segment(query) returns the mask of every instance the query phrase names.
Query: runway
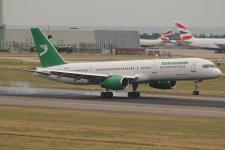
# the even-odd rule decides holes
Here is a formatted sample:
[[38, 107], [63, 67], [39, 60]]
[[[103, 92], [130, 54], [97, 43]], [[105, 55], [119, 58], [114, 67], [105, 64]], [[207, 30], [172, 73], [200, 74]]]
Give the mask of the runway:
[[74, 109], [74, 110], [93, 111], [113, 112], [130, 113], [155, 114], [161, 115], [184, 116], [205, 117], [216, 118], [220, 118], [225, 119], [225, 98], [207, 97], [181, 96], [173, 96], [150, 94], [142, 95], [141, 99], [128, 99], [125, 92], [123, 93], [115, 93], [115, 98], [109, 99], [103, 99], [99, 97], [99, 92], [91, 92], [56, 89], [30, 88], [26, 87], [0, 87], [0, 106], [13, 106], [26, 107], [49, 108]]

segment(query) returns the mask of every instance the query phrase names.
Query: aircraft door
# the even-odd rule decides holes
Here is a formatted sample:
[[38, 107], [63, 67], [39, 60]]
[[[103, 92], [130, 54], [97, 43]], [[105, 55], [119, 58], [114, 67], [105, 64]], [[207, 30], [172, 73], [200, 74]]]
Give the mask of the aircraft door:
[[193, 62], [191, 66], [191, 72], [197, 72], [196, 67], [196, 62]]
[[156, 64], [153, 64], [152, 69], [152, 75], [157, 75], [158, 73], [157, 67]]

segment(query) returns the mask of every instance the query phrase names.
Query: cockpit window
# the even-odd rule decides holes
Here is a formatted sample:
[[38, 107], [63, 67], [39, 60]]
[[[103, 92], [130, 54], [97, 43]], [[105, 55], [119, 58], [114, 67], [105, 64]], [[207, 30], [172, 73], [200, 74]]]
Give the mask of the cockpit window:
[[216, 68], [216, 66], [212, 64], [206, 64], [202, 65], [202, 68]]

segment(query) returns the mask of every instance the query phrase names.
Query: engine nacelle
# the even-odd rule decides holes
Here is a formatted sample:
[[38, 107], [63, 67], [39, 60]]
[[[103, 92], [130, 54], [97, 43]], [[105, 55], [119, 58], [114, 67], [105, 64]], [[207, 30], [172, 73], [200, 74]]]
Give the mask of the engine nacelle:
[[154, 88], [161, 89], [171, 89], [175, 88], [177, 83], [175, 82], [177, 81], [154, 81], [150, 83], [149, 82], [149, 86]]
[[126, 88], [128, 86], [129, 82], [127, 78], [120, 76], [112, 76], [108, 78], [107, 78], [101, 82], [101, 87], [108, 89], [115, 90], [122, 90]]

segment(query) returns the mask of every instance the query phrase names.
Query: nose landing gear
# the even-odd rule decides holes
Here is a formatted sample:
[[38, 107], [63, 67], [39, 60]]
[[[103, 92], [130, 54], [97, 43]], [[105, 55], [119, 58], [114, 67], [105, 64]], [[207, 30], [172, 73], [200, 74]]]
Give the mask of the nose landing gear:
[[194, 88], [193, 95], [199, 95], [200, 94], [199, 90], [200, 86], [200, 81], [198, 80], [194, 80], [195, 87]]

